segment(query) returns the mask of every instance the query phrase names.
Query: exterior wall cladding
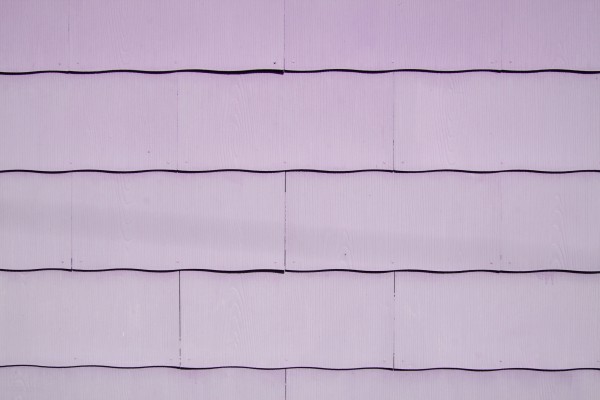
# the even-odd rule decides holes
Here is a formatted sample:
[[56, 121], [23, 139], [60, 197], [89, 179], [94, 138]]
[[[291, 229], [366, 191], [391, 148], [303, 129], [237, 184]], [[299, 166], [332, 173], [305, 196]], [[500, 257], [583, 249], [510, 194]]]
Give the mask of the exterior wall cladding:
[[179, 0], [0, 0], [0, 399], [67, 400], [94, 399], [427, 400], [432, 399], [557, 400], [600, 399], [600, 0]]

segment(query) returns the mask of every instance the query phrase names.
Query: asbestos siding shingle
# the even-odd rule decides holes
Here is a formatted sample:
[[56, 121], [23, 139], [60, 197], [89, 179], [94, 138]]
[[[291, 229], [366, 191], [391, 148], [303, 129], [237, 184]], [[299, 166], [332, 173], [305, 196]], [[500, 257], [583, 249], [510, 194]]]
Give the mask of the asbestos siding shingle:
[[71, 268], [71, 186], [72, 176], [64, 175], [50, 176], [22, 173], [0, 174], [0, 269], [10, 269]]
[[330, 1], [308, 0], [264, 0], [249, 2], [230, 0], [213, 0], [202, 2], [157, 0], [150, 4], [142, 0], [122, 2], [117, 0], [65, 1], [32, 1], [4, 0], [0, 5], [0, 14], [5, 16], [0, 32], [0, 71], [50, 70], [54, 69], [83, 71], [125, 69], [148, 70], [203, 69], [226, 71], [256, 69], [284, 69], [290, 70], [339, 69], [385, 70], [403, 68], [447, 70], [480, 69], [562, 69], [596, 70], [600, 69], [600, 51], [597, 26], [600, 21], [600, 4], [594, 0], [561, 1], [531, 0], [457, 0], [441, 2], [433, 0], [379, 0], [372, 2], [357, 0]]
[[303, 169], [351, 170], [373, 168], [406, 170], [449, 169], [491, 170], [524, 168], [544, 170], [597, 169], [600, 164], [600, 78], [596, 75], [578, 75], [555, 73], [521, 75], [484, 73], [440, 75], [418, 73], [372, 74], [332, 73], [272, 75], [274, 74], [222, 75], [187, 73], [172, 75], [114, 74], [92, 75], [66, 75], [0, 76], [0, 120], [4, 123], [0, 140], [0, 168], [58, 170], [87, 168], [117, 170], [162, 169], [202, 170], [236, 168], [256, 170]]
[[288, 174], [286, 200], [286, 240], [287, 268], [291, 270], [350, 269], [374, 271], [408, 269], [451, 271], [486, 269], [491, 270], [524, 271], [554, 269], [597, 271], [600, 254], [600, 208], [596, 200], [600, 192], [600, 175], [593, 173], [547, 175], [523, 173], [477, 174], [442, 172], [422, 174], [371, 173], [338, 175], [303, 173]]
[[451, 400], [477, 400], [483, 398], [491, 400], [595, 400], [600, 390], [600, 373], [596, 371], [544, 372], [534, 371], [516, 371], [478, 372], [441, 370], [410, 372], [388, 371], [336, 371], [290, 370], [287, 374], [287, 400], [300, 400], [304, 399], [321, 400], [343, 399], [348, 400], [366, 400], [370, 399], [389, 400], [405, 399], [418, 400], [444, 399]]
[[425, 368], [446, 367], [479, 369], [512, 368], [565, 369], [574, 368], [598, 368], [600, 363], [600, 276], [568, 273], [498, 274], [480, 272], [465, 274], [395, 274], [395, 368]]
[[230, 0], [217, 0], [203, 1], [185, 0], [174, 2], [163, 0], [132, 0], [124, 2], [119, 0], [56, 1], [4, 0], [0, 4], [0, 13], [3, 17], [0, 26], [0, 71], [63, 70], [89, 71], [123, 69], [150, 70], [202, 69], [223, 70], [238, 70], [268, 68], [279, 69], [283, 68], [283, 2], [278, 0], [260, 0], [249, 2]]
[[450, 74], [395, 73], [395, 88], [395, 168], [401, 170], [454, 169], [479, 170], [534, 169], [546, 171], [588, 169], [600, 169], [600, 76], [557, 73], [527, 74], [502, 74], [486, 73]]
[[139, 74], [76, 75], [44, 74], [23, 76], [0, 76], [0, 86], [3, 94], [0, 98], [0, 117], [3, 123], [0, 139], [0, 169], [28, 169], [51, 170], [87, 169], [131, 170], [153, 168], [177, 168], [177, 78], [172, 75], [156, 76]]
[[283, 400], [285, 395], [285, 371], [258, 371], [243, 369], [225, 369], [200, 371], [157, 368], [134, 370], [122, 370], [101, 368], [50, 369], [19, 367], [0, 369], [0, 393], [7, 399], [50, 400], [104, 400], [108, 399], [121, 400], [163, 400], [173, 398], [184, 400], [208, 399], [215, 400]]
[[96, 273], [53, 271], [39, 271], [26, 273], [0, 272], [0, 365], [27, 364], [47, 366], [96, 365], [126, 366], [163, 365], [179, 365], [178, 304], [178, 273], [157, 274], [121, 271], [112, 271], [108, 273]]
[[404, 69], [462, 70], [469, 69], [503, 69], [514, 70], [559, 68], [581, 70], [600, 70], [600, 53], [598, 25], [600, 21], [600, 3], [595, 0], [560, 1], [532, 0], [455, 0], [449, 1], [425, 0], [410, 0], [406, 1], [384, 0], [369, 2], [358, 0], [346, 0], [331, 2], [316, 0], [287, 0], [286, 5], [286, 68], [305, 70], [329, 68], [342, 68], [371, 70]]
[[182, 174], [157, 172], [142, 174], [118, 174], [86, 173], [73, 175], [73, 268], [79, 269], [132, 268], [154, 270], [192, 269], [237, 270], [268, 269], [283, 269], [284, 223], [284, 174], [252, 174], [237, 172], [229, 172], [214, 174]]
[[182, 365], [186, 367], [205, 367], [229, 365], [275, 368], [302, 366], [333, 368], [392, 367], [393, 331], [393, 274], [366, 275], [349, 273], [287, 274], [219, 274], [192, 272], [181, 272]]
[[306, 168], [335, 170], [392, 167], [393, 121], [393, 75], [361, 75], [341, 73], [314, 74], [218, 76], [191, 74], [179, 74], [179, 165], [181, 169], [213, 169], [220, 168], [275, 169]]
[[64, 70], [69, 69], [69, 8], [70, 0], [1, 0], [0, 5], [0, 71], [27, 71], [44, 69], [51, 70]]

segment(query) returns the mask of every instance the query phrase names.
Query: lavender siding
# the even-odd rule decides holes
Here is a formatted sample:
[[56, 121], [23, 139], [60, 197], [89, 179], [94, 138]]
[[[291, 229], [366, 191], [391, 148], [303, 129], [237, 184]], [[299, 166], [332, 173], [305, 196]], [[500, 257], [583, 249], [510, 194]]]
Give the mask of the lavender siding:
[[228, 173], [193, 175], [165, 173], [112, 175], [97, 173], [73, 175], [73, 215], [72, 219], [73, 267], [79, 269], [132, 268], [155, 270], [194, 269], [237, 270], [268, 269], [283, 269], [284, 195], [284, 175], [260, 175], [232, 172]]
[[160, 400], [171, 398], [186, 400], [208, 399], [221, 400], [283, 400], [285, 395], [285, 371], [257, 371], [241, 369], [225, 369], [205, 371], [186, 371], [161, 368], [137, 370], [119, 370], [102, 368], [62, 369], [43, 369], [20, 367], [21, 368], [0, 369], [0, 391], [6, 399], [50, 400], [103, 400], [107, 399], [122, 400], [140, 399], [149, 400]]
[[118, 0], [50, 1], [16, 0], [3, 0], [0, 4], [0, 13], [3, 17], [0, 32], [0, 71], [61, 70], [110, 70], [114, 69], [169, 70], [192, 68], [222, 70], [236, 70], [266, 68], [282, 69], [283, 65], [283, 2], [278, 0], [262, 0], [247, 2], [228, 0], [214, 0], [199, 2], [191, 0], [172, 2], [165, 0], [146, 1], [138, 0], [123, 2]]
[[203, 367], [233, 365], [273, 368], [283, 368], [293, 366], [307, 366], [333, 368], [392, 367], [393, 350], [393, 274], [361, 275], [348, 273], [292, 274], [265, 274], [227, 275], [192, 272], [181, 272], [181, 315], [182, 365], [188, 367]]
[[39, 271], [31, 273], [0, 273], [0, 365], [25, 364], [52, 366], [61, 366], [93, 364], [119, 366], [161, 365], [177, 365], [179, 361], [178, 308], [178, 273], [159, 274], [119, 271], [108, 273], [94, 273], [51, 271]]
[[[80, 269], [131, 268], [153, 270], [195, 269], [231, 270], [286, 269], [296, 270], [345, 269], [377, 271], [412, 269], [447, 271], [488, 269], [492, 270], [525, 271], [549, 269], [597, 271], [600, 254], [600, 208], [597, 201], [600, 191], [600, 176], [594, 172], [560, 175], [516, 173], [498, 174], [460, 174], [449, 172], [422, 174], [396, 174], [381, 172], [346, 174], [295, 173], [259, 174], [240, 172], [223, 172], [204, 174], [153, 173], [121, 174], [86, 173], [47, 176], [18, 173], [0, 175], [0, 220], [6, 228], [1, 231], [3, 255], [1, 269], [71, 268]], [[27, 251], [33, 241], [37, 245], [37, 252]]]
[[72, 176], [66, 175], [60, 175], [50, 178], [42, 175], [24, 174], [2, 174], [0, 178], [0, 269], [11, 269], [70, 268], [71, 260], [71, 192]]
[[561, 68], [598, 70], [600, 66], [600, 55], [598, 25], [600, 21], [600, 3], [594, 0], [578, 0], [571, 2], [532, 0], [523, 1], [467, 0], [438, 1], [434, 0], [410, 0], [406, 1], [380, 0], [373, 2], [350, 0], [327, 2], [316, 0], [287, 0], [286, 5], [286, 68], [294, 69], [348, 68], [374, 70], [405, 68], [456, 70], [477, 68], [486, 69], [528, 69]]
[[300, 270], [327, 269], [385, 270], [414, 269], [449, 271], [481, 269], [519, 271], [546, 269], [586, 270], [597, 271], [600, 257], [600, 209], [596, 200], [600, 194], [600, 176], [594, 173], [567, 175], [513, 174], [481, 175], [441, 172], [426, 174], [405, 174], [371, 173], [340, 175], [321, 175], [305, 173], [287, 174], [286, 238], [287, 268]]
[[153, 169], [180, 169], [187, 170], [233, 168], [268, 170], [292, 168], [347, 170], [370, 168], [413, 170], [444, 168], [484, 170], [515, 169], [565, 170], [599, 168], [600, 162], [600, 81], [597, 75], [572, 75], [556, 73], [529, 75], [479, 73], [458, 75], [405, 73], [375, 75], [340, 73], [271, 75], [257, 74], [235, 76], [182, 73], [173, 75], [106, 74], [93, 76], [56, 74], [0, 77], [0, 119], [3, 123], [3, 134], [0, 138], [0, 167], [51, 170], [88, 168], [118, 170]]
[[292, 370], [287, 372], [287, 383], [286, 388], [288, 400], [299, 400], [303, 399], [324, 400], [334, 399], [357, 400], [377, 399], [384, 400], [409, 399], [416, 400], [444, 399], [453, 400], [475, 400], [484, 398], [492, 400], [563, 400], [567, 399], [578, 400], [595, 400], [600, 390], [600, 380], [596, 371], [556, 372], [512, 371], [487, 372], [445, 371], [394, 372], [388, 371], [332, 371]]
[[501, 1], [454, 0], [445, 2], [414, 0], [399, 2], [392, 0], [378, 0], [374, 3], [355, 0], [324, 2], [317, 0], [264, 0], [248, 2], [210, 0], [206, 2], [180, 1], [175, 4], [165, 0], [153, 1], [150, 6], [144, 1], [93, 0], [84, 2], [3, 0], [0, 4], [0, 15], [4, 16], [0, 29], [0, 71], [10, 71], [62, 69], [83, 70], [136, 69], [142, 70], [207, 69], [219, 70], [284, 69], [298, 69], [344, 68], [373, 70], [407, 68], [450, 70], [471, 69], [531, 69], [558, 68], [592, 70], [600, 69], [600, 52], [597, 27], [600, 20], [600, 4], [595, 0], [579, 0], [568, 2], [556, 0]]
[[600, 276], [559, 273], [545, 273], [510, 275], [505, 274], [475, 273], [461, 275], [415, 274], [395, 273], [395, 368], [428, 368], [444, 366], [478, 369], [513, 368], [568, 369], [585, 366], [598, 368], [600, 362]]
[[212, 169], [221, 168], [276, 169], [299, 168], [330, 169], [392, 168], [393, 122], [393, 77], [389, 75], [350, 75], [342, 73], [310, 75], [262, 75], [220, 76], [189, 74], [179, 74], [179, 123], [178, 133], [179, 165], [181, 169]]
[[600, 79], [598, 75], [578, 75], [555, 73], [533, 74], [503, 74], [481, 73], [450, 75], [437, 75], [417, 73], [396, 73], [395, 78], [395, 168], [403, 170], [416, 170], [441, 168], [478, 170], [535, 169], [547, 171], [600, 168]]
[[383, 0], [133, 1], [0, 0], [0, 397], [12, 399], [149, 398], [282, 399], [453, 398], [460, 399], [593, 399], [600, 388], [600, 0], [515, 0]]

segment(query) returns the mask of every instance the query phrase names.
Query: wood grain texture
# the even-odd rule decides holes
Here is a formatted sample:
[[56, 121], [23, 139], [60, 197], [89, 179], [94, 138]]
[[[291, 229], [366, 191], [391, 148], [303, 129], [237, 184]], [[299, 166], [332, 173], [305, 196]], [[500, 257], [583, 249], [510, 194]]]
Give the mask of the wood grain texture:
[[0, 5], [0, 71], [32, 71], [42, 69], [69, 69], [69, 0], [1, 0]]
[[341, 269], [375, 270], [418, 269], [441, 271], [478, 269], [518, 271], [544, 269], [557, 269], [597, 271], [600, 257], [600, 233], [595, 228], [600, 222], [600, 207], [595, 200], [600, 195], [600, 176], [592, 172], [568, 175], [514, 174], [492, 175], [476, 175], [439, 172], [427, 174], [402, 174], [368, 173], [341, 175], [331, 175], [300, 173], [287, 174], [287, 219], [286, 238], [287, 268], [292, 270]]
[[600, 70], [600, 64], [600, 3], [596, 0], [578, 0], [567, 2], [556, 0], [508, 0], [503, 3], [503, 32], [502, 39], [503, 69], [536, 69], [552, 67], [557, 68], [588, 70]]
[[357, 0], [347, 0], [334, 2], [291, 0], [286, 2], [286, 69], [304, 69], [343, 68], [373, 70], [408, 68], [451, 70], [474, 68], [501, 68], [501, 19], [497, 17], [501, 12], [501, 2], [490, 0], [483, 1], [465, 0], [441, 2], [433, 0], [414, 0], [398, 2], [393, 0], [379, 0], [374, 3]]
[[179, 165], [181, 169], [206, 169], [229, 168], [256, 169], [281, 169], [284, 165], [285, 156], [283, 151], [284, 139], [281, 130], [283, 122], [283, 84], [288, 78], [270, 74], [230, 75], [210, 75], [186, 73], [178, 75], [178, 98], [179, 106], [178, 129], [178, 149]]
[[600, 168], [600, 80], [598, 76], [551, 73], [525, 75], [480, 73], [451, 75], [418, 73], [402, 73], [375, 75], [330, 72], [325, 74], [249, 75], [234, 76], [188, 73], [165, 75], [113, 74], [88, 76], [68, 75], [0, 76], [0, 87], [5, 94], [0, 100], [0, 120], [4, 123], [0, 137], [0, 169], [19, 168], [49, 170], [90, 168], [120, 170], [164, 168], [189, 170], [231, 168], [268, 170], [299, 168], [337, 170], [380, 168], [385, 169], [418, 170], [443, 168], [482, 170], [515, 169], [563, 170]]
[[513, 265], [528, 266], [532, 269], [555, 269], [600, 270], [600, 180], [600, 175], [591, 173], [582, 173], [566, 176], [539, 175], [535, 177], [519, 174], [501, 175], [502, 218], [501, 227], [501, 265], [510, 269]]
[[0, 101], [0, 120], [4, 122], [0, 139], [0, 168], [54, 170], [91, 168], [117, 170], [154, 169], [276, 169], [299, 168], [335, 169], [392, 168], [393, 138], [393, 77], [389, 75], [361, 75], [338, 73], [319, 75], [276, 75], [256, 74], [233, 76], [190, 73], [173, 75], [110, 74], [89, 76], [68, 75], [0, 76], [0, 87], [5, 94]]
[[286, 2], [286, 68], [299, 70], [333, 68], [342, 68], [374, 70], [407, 68], [445, 70], [480, 69], [542, 69], [559, 68], [581, 70], [598, 70], [600, 66], [600, 50], [597, 44], [600, 34], [600, 4], [594, 0], [578, 0], [572, 3], [538, 0], [500, 2], [495, 0], [410, 1], [379, 0], [375, 2], [348, 0], [334, 2], [291, 0]]
[[499, 1], [455, 0], [446, 2], [411, 0], [407, 1], [381, 0], [374, 2], [351, 0], [332, 2], [291, 0], [286, 2], [275, 0], [265, 0], [244, 4], [232, 0], [200, 2], [186, 0], [173, 4], [165, 0], [153, 1], [151, 8], [143, 1], [93, 0], [84, 2], [4, 0], [1, 5], [0, 44], [0, 71], [21, 71], [41, 69], [86, 70], [121, 69], [166, 70], [191, 68], [221, 70], [284, 69], [299, 69], [343, 68], [373, 70], [404, 68], [451, 70], [476, 68], [519, 69], [557, 68], [595, 70], [600, 69], [600, 50], [596, 44], [600, 35], [600, 6], [596, 0], [579, 0], [567, 3], [556, 0]]
[[241, 3], [233, 0], [213, 0], [202, 2], [187, 0], [177, 2], [136, 0], [124, 2], [117, 0], [60, 1], [4, 0], [0, 3], [0, 71], [65, 70], [87, 71], [121, 69], [156, 70], [193, 69], [238, 70], [263, 68], [281, 69], [283, 65], [283, 2], [278, 0], [262, 0]]
[[492, 400], [591, 400], [596, 398], [600, 388], [599, 371], [583, 371], [552, 373], [527, 371], [473, 372], [439, 370], [419, 372], [401, 372], [364, 370], [360, 371], [336, 371], [290, 370], [287, 374], [287, 400], [311, 399], [316, 400], [363, 400], [372, 399], [389, 400], [402, 399], [425, 400], [435, 399], [472, 400], [484, 398]]
[[250, 2], [241, 2], [233, 0], [214, 0], [199, 2], [192, 0], [173, 2], [165, 0], [153, 1], [150, 6], [145, 0], [137, 0], [124, 2], [117, 0], [92, 0], [84, 2], [71, 2], [70, 17], [70, 36], [71, 68], [79, 70], [128, 69], [157, 70], [188, 69], [238, 70], [268, 68], [281, 69], [283, 65], [283, 2], [279, 0], [261, 0]]
[[72, 130], [70, 126], [71, 118], [70, 111], [74, 105], [71, 99], [69, 87], [70, 78], [60, 75], [41, 75], [37, 76], [0, 76], [0, 120], [2, 124], [0, 128], [0, 169], [33, 169], [48, 170], [67, 169], [71, 167], [72, 151]]
[[138, 370], [120, 370], [97, 368], [84, 368], [61, 370], [18, 367], [14, 368], [0, 369], [0, 389], [5, 399], [56, 400], [78, 400], [82, 399], [97, 400], [111, 399], [120, 400], [163, 400], [169, 398], [175, 398], [185, 400], [200, 399], [229, 400], [248, 399], [283, 400], [285, 393], [284, 371], [260, 371], [236, 369], [229, 369], [200, 371], [157, 368]]
[[128, 74], [113, 74], [92, 76], [47, 74], [41, 75], [0, 77], [0, 87], [4, 94], [0, 101], [0, 118], [3, 122], [0, 144], [0, 169], [20, 168], [25, 169], [58, 170], [91, 168], [121, 170], [155, 168], [176, 168], [177, 130], [177, 81], [175, 76], [159, 76]]
[[295, 75], [284, 82], [284, 136], [286, 140], [286, 159], [288, 168], [345, 169], [380, 168], [390, 170], [393, 156], [391, 151], [393, 146], [393, 78], [389, 75], [361, 75], [342, 73], [329, 73], [309, 75]]
[[359, 75], [339, 73], [330, 73], [321, 75], [258, 75], [224, 76], [196, 74], [179, 74], [179, 104], [178, 133], [179, 165], [181, 169], [216, 169], [220, 168], [271, 169], [303, 168], [330, 169], [391, 168], [393, 139], [393, 78], [389, 75]]
[[392, 274], [366, 275], [347, 273], [292, 274], [256, 274], [233, 275], [193, 272], [181, 272], [182, 365], [188, 367], [204, 367], [222, 365], [235, 365], [276, 368], [291, 366], [309, 366], [339, 368], [374, 366], [391, 367], [393, 342], [393, 278]]
[[395, 368], [458, 367], [480, 369], [517, 367], [551, 369], [578, 368], [599, 368], [600, 361], [600, 276], [548, 272], [544, 273], [513, 275], [481, 273], [443, 275], [418, 273], [396, 273], [395, 292]]
[[412, 73], [395, 73], [395, 168], [402, 170], [437, 169], [469, 169], [473, 170], [530, 169], [547, 170], [600, 169], [600, 78], [596, 75], [576, 75], [557, 73], [531, 74], [526, 75], [482, 73], [447, 75]]
[[70, 229], [71, 219], [71, 176], [65, 175], [50, 178], [46, 176], [18, 173], [0, 175], [0, 269], [70, 268], [71, 246], [71, 233]]
[[488, 176], [447, 173], [435, 173], [423, 175], [399, 175], [384, 173], [367, 173], [343, 175], [328, 175], [297, 173], [287, 176], [287, 268], [304, 270], [319, 269], [347, 269], [370, 270], [412, 269], [453, 270], [487, 268], [496, 269], [499, 249], [499, 178], [493, 174]]
[[121, 366], [158, 365], [179, 365], [178, 304], [178, 274], [157, 274], [117, 271], [106, 273], [92, 273], [53, 271], [43, 271], [33, 273], [0, 272], [0, 341], [2, 345], [0, 352], [0, 364], [33, 364], [55, 366], [90, 364]]
[[284, 174], [263, 175], [231, 172], [212, 174], [189, 175], [156, 172], [144, 174], [111, 175], [98, 173], [82, 173], [73, 176], [73, 268], [90, 269], [121, 268], [160, 269], [187, 269], [192, 268], [226, 270], [255, 269], [283, 269], [284, 213]]

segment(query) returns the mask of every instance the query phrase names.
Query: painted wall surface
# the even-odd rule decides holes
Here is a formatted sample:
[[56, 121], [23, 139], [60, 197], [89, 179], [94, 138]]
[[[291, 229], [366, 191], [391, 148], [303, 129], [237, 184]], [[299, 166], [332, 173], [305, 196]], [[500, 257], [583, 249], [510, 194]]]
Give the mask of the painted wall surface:
[[600, 0], [514, 0], [260, 0], [248, 2], [231, 0], [88, 0], [0, 0], [0, 399], [6, 399], [388, 399], [598, 399], [600, 393]]

